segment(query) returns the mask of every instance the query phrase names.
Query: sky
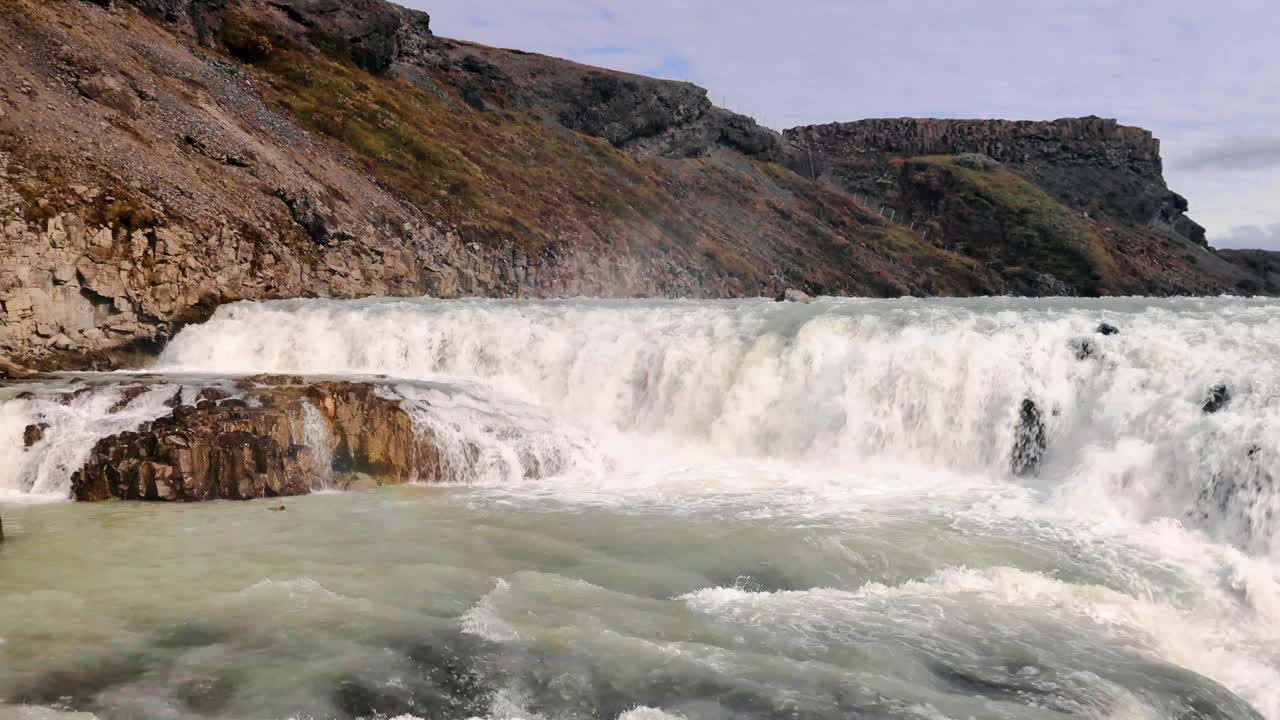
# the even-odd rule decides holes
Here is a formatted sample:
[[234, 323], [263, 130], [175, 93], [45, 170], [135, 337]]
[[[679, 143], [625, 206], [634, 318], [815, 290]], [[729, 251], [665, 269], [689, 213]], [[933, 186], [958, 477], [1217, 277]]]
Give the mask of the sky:
[[714, 102], [776, 128], [878, 117], [938, 117], [1036, 119], [1098, 115], [1151, 129], [1161, 141], [1169, 186], [1189, 198], [1192, 217], [1205, 226], [1215, 247], [1280, 247], [1280, 1], [1265, 0], [790, 0], [397, 0], [431, 13], [433, 31], [443, 36], [544, 53], [609, 68], [692, 82], [708, 89]]

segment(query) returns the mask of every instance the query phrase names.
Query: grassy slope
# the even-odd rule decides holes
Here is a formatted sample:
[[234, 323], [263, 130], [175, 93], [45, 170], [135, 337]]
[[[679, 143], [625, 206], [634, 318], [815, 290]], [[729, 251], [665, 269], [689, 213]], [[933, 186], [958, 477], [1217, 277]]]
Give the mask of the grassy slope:
[[[233, 56], [262, 73], [264, 97], [314, 133], [331, 138], [367, 173], [464, 239], [485, 243], [507, 238], [529, 252], [538, 252], [568, 238], [580, 246], [619, 251], [641, 259], [700, 264], [734, 278], [740, 293], [753, 294], [772, 276], [802, 276], [810, 288], [835, 293], [893, 295], [911, 292], [967, 294], [983, 290], [970, 261], [921, 243], [916, 236], [884, 227], [840, 196], [819, 188], [779, 166], [737, 158], [738, 162], [642, 160], [601, 140], [573, 133], [521, 112], [481, 112], [454, 97], [437, 95], [391, 77], [374, 76], [350, 64], [290, 46], [278, 47], [245, 16], [233, 16], [219, 34], [223, 45]], [[438, 85], [450, 89], [449, 77], [442, 70]]]
[[927, 156], [903, 161], [913, 187], [925, 183], [943, 195], [932, 198], [949, 242], [964, 242], [966, 253], [996, 262], [1001, 273], [1017, 276], [1033, 273], [1048, 273], [1088, 294], [1115, 294], [1131, 290], [1131, 281], [1122, 274], [1114, 258], [1090, 221], [1080, 213], [1055, 200], [1032, 183], [1001, 167], [982, 169], [969, 166], [954, 156]]

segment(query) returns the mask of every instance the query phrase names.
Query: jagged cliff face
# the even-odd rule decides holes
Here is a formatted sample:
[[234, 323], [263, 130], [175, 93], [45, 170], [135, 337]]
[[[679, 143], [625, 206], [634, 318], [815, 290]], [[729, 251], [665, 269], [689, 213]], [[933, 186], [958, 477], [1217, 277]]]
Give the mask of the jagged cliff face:
[[[800, 129], [781, 136], [711, 104], [704, 89], [435, 37], [426, 15], [377, 0], [4, 0], [0, 6], [0, 204], [0, 354], [12, 362], [43, 367], [118, 362], [121, 350], [153, 350], [179, 327], [232, 300], [305, 296], [427, 295], [546, 296], [580, 295], [709, 297], [772, 294], [789, 285], [817, 293], [869, 295], [1026, 293], [1221, 292], [1253, 274], [1215, 258], [1186, 260], [1184, 247], [1160, 245], [1177, 232], [1185, 204], [1164, 189], [1156, 143], [1144, 132], [1093, 119], [1053, 125], [897, 122]], [[986, 247], [967, 236], [990, 232], [981, 203], [999, 199], [966, 190], [945, 164], [903, 164], [903, 158], [933, 153], [984, 152], [1068, 208], [1100, 213], [1079, 242], [1074, 229], [1063, 247], [1089, 247], [1088, 263], [1122, 253], [1131, 257], [1100, 268], [1097, 281], [1069, 283], [1011, 260], [1016, 241]], [[1096, 224], [1112, 220], [1127, 233], [1123, 249]], [[903, 205], [891, 220], [875, 213], [880, 199]], [[1082, 201], [1068, 195], [1080, 187], [1094, 192]]]

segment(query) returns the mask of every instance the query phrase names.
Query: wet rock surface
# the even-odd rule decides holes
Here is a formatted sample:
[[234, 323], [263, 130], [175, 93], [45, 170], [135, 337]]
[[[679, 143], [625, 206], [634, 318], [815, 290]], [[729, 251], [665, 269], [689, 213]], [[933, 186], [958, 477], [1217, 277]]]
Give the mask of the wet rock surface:
[[1232, 394], [1230, 390], [1226, 385], [1218, 384], [1210, 388], [1202, 405], [1202, 409], [1205, 414], [1214, 414], [1224, 409], [1232, 401]]
[[24, 430], [23, 435], [23, 442], [24, 448], [29, 448], [43, 440], [45, 431], [49, 428], [49, 424], [41, 422], [28, 425]]
[[1091, 340], [1083, 338], [1077, 338], [1070, 341], [1070, 346], [1076, 359], [1083, 361], [1093, 358], [1097, 352], [1097, 348]]
[[807, 303], [811, 302], [813, 298], [804, 292], [794, 288], [787, 288], [776, 296], [775, 299], [778, 302], [788, 302]]
[[1038, 471], [1047, 448], [1047, 440], [1043, 416], [1039, 407], [1032, 399], [1024, 399], [1020, 407], [1015, 432], [1015, 439], [1011, 457], [1011, 469], [1015, 476], [1033, 475]]
[[[299, 378], [263, 377], [243, 381], [244, 398], [215, 399], [224, 391], [202, 391], [198, 405], [178, 405], [171, 414], [144, 425], [135, 432], [124, 432], [99, 440], [86, 464], [72, 476], [72, 496], [79, 501], [97, 501], [111, 499], [182, 502], [222, 499], [238, 500], [303, 495], [320, 488], [359, 489], [437, 478], [439, 459], [428, 433], [416, 429], [397, 401], [381, 397], [375, 385], [346, 382], [302, 383]], [[319, 418], [323, 428], [306, 429], [306, 414]]]

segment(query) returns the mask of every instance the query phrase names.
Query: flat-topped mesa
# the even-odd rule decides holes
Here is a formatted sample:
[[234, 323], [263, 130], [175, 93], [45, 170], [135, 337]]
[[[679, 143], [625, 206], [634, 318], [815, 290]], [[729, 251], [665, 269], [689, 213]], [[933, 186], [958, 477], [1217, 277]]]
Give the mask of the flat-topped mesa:
[[793, 151], [792, 169], [802, 174], [820, 177], [848, 192], [866, 195], [878, 202], [894, 202], [897, 182], [891, 158], [971, 154], [986, 155], [1037, 185], [1064, 204], [1095, 216], [1105, 215], [1129, 227], [1153, 230], [1205, 246], [1205, 230], [1185, 215], [1189, 203], [1182, 196], [1170, 191], [1164, 179], [1159, 140], [1143, 128], [1123, 125], [1114, 120], [1093, 116], [1042, 121], [918, 119], [912, 118], [878, 119], [793, 128], [784, 135]]
[[1086, 164], [1128, 170], [1154, 179], [1161, 178], [1162, 168], [1159, 140], [1143, 128], [1123, 125], [1112, 119], [1090, 116], [1046, 121], [974, 120], [899, 118], [866, 120], [796, 128], [786, 131], [787, 140], [802, 150], [809, 149], [826, 154], [851, 156], [898, 155], [905, 156], [983, 154], [1003, 163], [1016, 164], [1043, 162], [1055, 165]]

